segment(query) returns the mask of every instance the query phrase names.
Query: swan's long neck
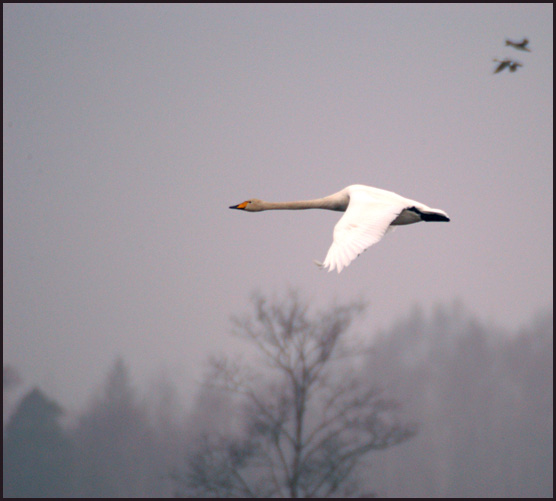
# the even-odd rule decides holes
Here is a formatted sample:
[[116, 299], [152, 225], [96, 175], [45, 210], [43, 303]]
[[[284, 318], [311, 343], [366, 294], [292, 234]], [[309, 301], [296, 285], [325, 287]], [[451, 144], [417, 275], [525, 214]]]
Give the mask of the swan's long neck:
[[302, 201], [280, 202], [264, 202], [262, 205], [262, 210], [292, 210], [315, 209], [325, 209], [339, 211], [345, 211], [349, 200], [343, 201], [333, 197], [324, 197], [324, 198]]

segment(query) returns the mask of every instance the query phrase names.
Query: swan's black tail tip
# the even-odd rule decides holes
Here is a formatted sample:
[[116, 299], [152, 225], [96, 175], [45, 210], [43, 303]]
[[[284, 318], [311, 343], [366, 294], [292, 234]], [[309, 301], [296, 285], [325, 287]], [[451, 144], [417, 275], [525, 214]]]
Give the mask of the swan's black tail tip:
[[[438, 210], [434, 212], [426, 212], [415, 207], [411, 207], [406, 210], [411, 211], [419, 215], [420, 219], [427, 222], [449, 222], [450, 220], [447, 214], [442, 211]], [[435, 209], [430, 209], [433, 210]]]
[[450, 220], [451, 219], [447, 216], [443, 214], [435, 213], [421, 213], [421, 217], [423, 221], [430, 222], [449, 222]]

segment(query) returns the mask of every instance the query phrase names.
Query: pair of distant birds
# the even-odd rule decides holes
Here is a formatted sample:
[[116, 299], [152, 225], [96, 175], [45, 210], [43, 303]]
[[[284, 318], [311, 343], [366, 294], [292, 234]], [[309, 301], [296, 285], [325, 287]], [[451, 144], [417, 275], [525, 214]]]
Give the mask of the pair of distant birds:
[[[492, 61], [499, 63], [497, 67], [494, 72], [495, 74], [500, 72], [507, 68], [508, 68], [510, 72], [515, 72], [518, 67], [522, 67], [523, 64], [508, 58], [503, 60], [495, 59]], [[514, 42], [508, 39], [506, 41], [506, 46], [510, 46], [516, 49], [528, 52], [532, 52], [527, 46], [529, 42], [528, 38], [524, 38], [521, 42]]]

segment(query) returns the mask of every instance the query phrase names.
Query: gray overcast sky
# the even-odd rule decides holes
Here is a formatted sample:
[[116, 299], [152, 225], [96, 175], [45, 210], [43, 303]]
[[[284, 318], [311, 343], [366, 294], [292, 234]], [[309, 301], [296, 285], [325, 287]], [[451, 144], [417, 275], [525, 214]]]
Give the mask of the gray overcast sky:
[[[229, 315], [245, 313], [252, 290], [281, 294], [288, 286], [297, 287], [318, 306], [363, 297], [371, 304], [362, 330], [371, 334], [419, 304], [426, 308], [458, 299], [483, 320], [514, 329], [538, 309], [552, 304], [553, 190], [553, 4], [391, 5], [70, 5], [3, 4], [3, 111], [4, 361], [18, 369], [28, 384], [39, 384], [70, 409], [83, 404], [119, 353], [126, 359], [135, 378], [143, 382], [164, 369], [187, 391], [209, 353], [231, 347]], [[227, 208], [252, 196], [274, 201], [316, 198], [336, 192], [349, 184], [365, 184], [387, 189], [446, 211], [453, 220], [447, 224], [417, 224], [392, 232], [340, 274], [318, 271], [312, 260], [325, 258], [339, 214], [327, 211], [240, 213]], [[524, 63], [518, 72], [493, 75], [493, 58], [510, 56]], [[504, 47], [505, 38], [520, 39], [530, 38], [531, 54]]]

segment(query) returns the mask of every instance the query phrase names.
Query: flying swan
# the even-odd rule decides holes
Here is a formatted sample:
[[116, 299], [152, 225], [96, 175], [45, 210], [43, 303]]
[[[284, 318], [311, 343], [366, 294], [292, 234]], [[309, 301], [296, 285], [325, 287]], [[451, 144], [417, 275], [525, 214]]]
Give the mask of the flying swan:
[[510, 59], [499, 60], [497, 59], [493, 59], [493, 61], [499, 63], [497, 67], [494, 72], [495, 74], [500, 72], [503, 71], [507, 66], [510, 72], [514, 72], [516, 71], [518, 67], [522, 67], [524, 65], [516, 61], [514, 61]]
[[283, 210], [324, 209], [345, 212], [334, 228], [333, 242], [323, 263], [315, 261], [317, 265], [330, 271], [337, 269], [338, 274], [353, 261], [362, 252], [379, 241], [392, 226], [411, 224], [421, 221], [451, 221], [443, 210], [434, 209], [416, 201], [408, 199], [390, 191], [363, 185], [351, 185], [336, 193], [323, 198], [303, 201], [283, 202], [268, 202], [254, 198], [228, 208], [252, 212], [258, 212], [266, 210]]
[[515, 42], [508, 39], [506, 39], [505, 44], [506, 46], [510, 46], [516, 49], [525, 51], [530, 52], [532, 51], [527, 47], [529, 41], [526, 37], [520, 42]]

